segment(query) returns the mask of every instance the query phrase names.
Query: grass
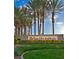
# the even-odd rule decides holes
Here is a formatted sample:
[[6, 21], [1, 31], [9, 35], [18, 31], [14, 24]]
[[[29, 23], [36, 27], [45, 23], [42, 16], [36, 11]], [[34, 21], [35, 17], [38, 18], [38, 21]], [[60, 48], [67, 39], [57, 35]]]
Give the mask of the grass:
[[64, 59], [64, 52], [63, 54], [64, 50], [62, 49], [45, 49], [41, 50], [37, 50], [29, 51], [28, 53], [24, 54], [23, 58], [24, 56], [24, 59]]
[[64, 48], [64, 44], [27, 44], [25, 45], [21, 46], [23, 47], [19, 47], [15, 48], [15, 52], [17, 52], [17, 54], [21, 55], [23, 52], [31, 50], [32, 50], [45, 49], [63, 49]]
[[64, 44], [59, 44], [55, 43], [57, 44], [25, 44], [21, 47], [19, 47], [15, 48], [15, 55], [20, 55], [24, 52], [28, 51], [28, 53], [24, 54], [24, 59], [64, 59]]

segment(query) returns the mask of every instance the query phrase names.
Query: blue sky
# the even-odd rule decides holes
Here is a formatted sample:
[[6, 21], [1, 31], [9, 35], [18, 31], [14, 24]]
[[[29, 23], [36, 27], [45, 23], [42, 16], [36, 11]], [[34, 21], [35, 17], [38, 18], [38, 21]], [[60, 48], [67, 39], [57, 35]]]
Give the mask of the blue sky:
[[[64, 11], [60, 14], [56, 14], [55, 17], [55, 34], [64, 34]], [[51, 19], [52, 21], [51, 17], [51, 14], [46, 13], [48, 14], [47, 15], [44, 19], [44, 34], [52, 34], [52, 24]], [[14, 4], [17, 8], [23, 6], [28, 3], [29, 0], [14, 0]], [[34, 24], [32, 27], [33, 35], [34, 33]], [[38, 34], [38, 26], [36, 26], [36, 31]], [[36, 24], [38, 24], [37, 22]]]

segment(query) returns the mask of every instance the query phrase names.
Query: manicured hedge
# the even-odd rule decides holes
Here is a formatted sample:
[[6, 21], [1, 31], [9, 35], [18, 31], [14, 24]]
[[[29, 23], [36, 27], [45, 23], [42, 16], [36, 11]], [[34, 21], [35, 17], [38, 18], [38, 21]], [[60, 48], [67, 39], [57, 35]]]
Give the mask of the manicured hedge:
[[46, 44], [59, 43], [64, 43], [64, 40], [24, 40], [16, 39], [15, 44]]

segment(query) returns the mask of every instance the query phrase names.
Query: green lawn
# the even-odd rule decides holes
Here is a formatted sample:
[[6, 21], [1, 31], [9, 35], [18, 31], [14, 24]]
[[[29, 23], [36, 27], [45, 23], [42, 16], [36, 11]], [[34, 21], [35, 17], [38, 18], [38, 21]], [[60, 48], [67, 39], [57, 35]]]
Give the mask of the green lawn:
[[25, 58], [23, 59], [64, 59], [64, 44], [26, 44], [28, 45], [23, 45], [25, 46], [15, 48], [15, 50], [16, 54], [21, 55], [22, 53], [27, 51], [26, 55], [25, 53], [23, 57]]
[[44, 49], [42, 50], [38, 50], [28, 51], [28, 53], [24, 54], [24, 57], [23, 55], [24, 59], [64, 59], [64, 52], [63, 54], [64, 50], [62, 49]]

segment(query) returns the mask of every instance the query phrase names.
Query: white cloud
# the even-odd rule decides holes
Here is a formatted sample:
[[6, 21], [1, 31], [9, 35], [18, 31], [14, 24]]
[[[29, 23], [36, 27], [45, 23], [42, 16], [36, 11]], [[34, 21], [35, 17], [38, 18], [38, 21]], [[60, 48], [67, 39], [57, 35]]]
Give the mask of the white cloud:
[[[47, 14], [47, 19], [50, 21], [52, 21], [52, 15], [50, 13], [48, 16]], [[58, 17], [58, 15], [55, 15], [54, 18], [55, 22]]]
[[24, 3], [23, 7], [27, 7]]
[[59, 25], [63, 24], [63, 22], [56, 22], [56, 24], [60, 24]]
[[20, 4], [20, 7], [19, 5], [21, 11], [22, 7]]
[[58, 17], [58, 15], [55, 15], [54, 17], [55, 21]]
[[62, 25], [61, 32], [63, 35], [64, 33], [64, 27]]

